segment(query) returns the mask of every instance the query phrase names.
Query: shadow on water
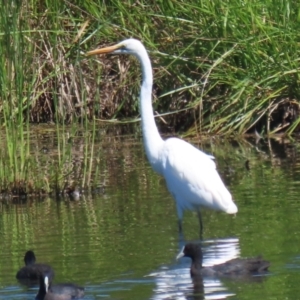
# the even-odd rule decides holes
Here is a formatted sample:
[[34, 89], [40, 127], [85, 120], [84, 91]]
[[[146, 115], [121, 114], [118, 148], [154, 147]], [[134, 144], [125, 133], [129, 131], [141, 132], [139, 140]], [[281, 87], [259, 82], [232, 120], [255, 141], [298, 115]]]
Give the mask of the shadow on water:
[[[0, 228], [1, 246], [0, 275], [0, 299], [34, 299], [38, 287], [28, 288], [19, 284], [15, 278], [16, 273], [23, 265], [23, 257], [26, 250], [34, 250], [39, 262], [50, 264], [56, 272], [55, 283], [71, 281], [86, 287], [86, 299], [223, 299], [229, 297], [250, 299], [288, 298], [297, 299], [300, 276], [300, 214], [299, 189], [300, 171], [298, 142], [289, 143], [285, 140], [258, 140], [253, 139], [230, 142], [207, 140], [201, 143], [192, 140], [196, 146], [215, 156], [219, 171], [234, 197], [239, 209], [236, 217], [209, 210], [203, 210], [202, 214], [204, 226], [203, 239], [204, 265], [217, 264], [236, 257], [249, 257], [261, 254], [271, 262], [270, 275], [260, 281], [248, 282], [219, 278], [207, 278], [193, 283], [189, 273], [190, 260], [184, 259], [176, 262], [175, 257], [186, 241], [199, 240], [199, 223], [195, 212], [186, 212], [183, 221], [184, 238], [178, 234], [176, 209], [174, 201], [166, 189], [163, 179], [153, 172], [146, 159], [140, 137], [122, 138], [108, 136], [100, 138], [90, 178], [97, 174], [94, 184], [101, 187], [101, 192], [82, 194], [78, 200], [72, 200], [68, 197], [36, 199], [29, 198], [21, 201], [0, 201]], [[76, 168], [82, 149], [76, 142], [74, 152], [76, 158], [73, 167], [78, 177], [81, 173]], [[53, 156], [49, 153], [41, 159], [51, 165]], [[249, 168], [245, 167], [245, 161], [249, 161]]]

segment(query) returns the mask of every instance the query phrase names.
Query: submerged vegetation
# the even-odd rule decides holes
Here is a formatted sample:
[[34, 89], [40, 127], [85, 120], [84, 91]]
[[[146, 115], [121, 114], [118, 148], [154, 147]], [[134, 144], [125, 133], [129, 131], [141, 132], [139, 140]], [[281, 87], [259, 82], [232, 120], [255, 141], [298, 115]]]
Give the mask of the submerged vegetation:
[[[137, 62], [133, 58], [104, 56], [98, 59], [88, 59], [82, 54], [98, 45], [107, 45], [129, 37], [140, 38], [148, 49], [153, 63], [155, 84], [153, 92], [155, 112], [168, 113], [163, 119], [171, 130], [191, 135], [202, 133], [225, 135], [252, 133], [256, 131], [262, 134], [286, 133], [290, 134], [299, 132], [299, 52], [300, 2], [287, 0], [245, 1], [237, 0], [197, 1], [193, 0], [161, 1], [65, 1], [5, 1], [0, 12], [0, 120], [5, 129], [5, 146], [1, 151], [1, 178], [5, 178], [5, 187], [12, 183], [17, 186], [26, 179], [26, 186], [33, 176], [30, 145], [29, 123], [40, 123], [55, 122], [58, 134], [65, 124], [81, 124], [86, 127], [92, 121], [94, 138], [98, 119], [109, 121], [135, 119], [139, 116], [138, 101], [140, 70]], [[61, 170], [65, 158], [60, 159], [51, 180], [63, 188], [66, 176]], [[38, 187], [47, 192], [53, 184], [43, 179]], [[89, 172], [89, 160], [85, 158], [85, 175]], [[88, 183], [83, 178], [83, 187]]]

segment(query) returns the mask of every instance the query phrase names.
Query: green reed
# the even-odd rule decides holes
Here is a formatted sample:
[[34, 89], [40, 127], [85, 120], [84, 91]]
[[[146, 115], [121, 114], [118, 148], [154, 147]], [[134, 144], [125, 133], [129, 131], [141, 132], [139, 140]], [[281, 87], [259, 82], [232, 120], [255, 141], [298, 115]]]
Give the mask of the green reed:
[[[1, 86], [0, 97], [0, 118], [5, 130], [4, 138], [5, 142], [1, 141], [4, 146], [0, 152], [1, 169], [0, 174], [0, 185], [2, 190], [12, 194], [47, 193], [53, 191], [60, 193], [64, 188], [74, 183], [70, 175], [73, 171], [69, 167], [69, 163], [72, 159], [71, 145], [68, 140], [65, 124], [74, 120], [75, 125], [78, 120], [78, 115], [70, 113], [69, 107], [75, 110], [68, 100], [75, 96], [70, 91], [76, 92], [73, 85], [68, 85], [67, 78], [71, 78], [73, 64], [66, 65], [66, 53], [63, 49], [67, 42], [62, 43], [61, 36], [60, 22], [60, 12], [63, 8], [60, 1], [52, 1], [47, 16], [42, 16], [41, 12], [45, 7], [37, 3], [24, 3], [11, 1], [5, 4], [1, 10], [0, 31], [0, 81]], [[56, 121], [57, 143], [57, 154], [56, 159], [45, 172], [39, 157], [40, 153], [32, 152], [32, 143], [30, 139], [31, 129], [29, 125], [30, 121], [37, 122], [47, 122]]]
[[[107, 45], [132, 36], [143, 41], [152, 59], [154, 71], [154, 110], [163, 113], [174, 113], [164, 116], [164, 120], [183, 134], [195, 135], [199, 133], [239, 135], [256, 130], [270, 134], [285, 130], [289, 135], [299, 128], [298, 80], [299, 58], [298, 41], [300, 4], [295, 1], [281, 0], [253, 1], [225, 0], [209, 1], [125, 1], [115, 0], [107, 2], [85, 1], [66, 2], [56, 0], [43, 3], [39, 1], [12, 1], [3, 5], [0, 22], [0, 119], [5, 128], [6, 148], [1, 150], [2, 155], [8, 155], [8, 160], [2, 158], [0, 174], [10, 182], [31, 179], [35, 161], [30, 154], [30, 122], [36, 123], [55, 122], [58, 136], [65, 136], [65, 125], [79, 123], [88, 128], [91, 120], [93, 128], [91, 135], [87, 134], [83, 170], [83, 178], [77, 185], [85, 186], [92, 182], [91, 165], [95, 162], [88, 156], [95, 152], [92, 146], [98, 131], [96, 120], [133, 119], [139, 118], [138, 99], [141, 72], [136, 60], [128, 57], [103, 56], [95, 59], [86, 59], [83, 53], [99, 45]], [[69, 174], [63, 167], [72, 154], [68, 143], [58, 141], [58, 161], [52, 173], [39, 181], [48, 191], [55, 181], [58, 186], [64, 186]]]
[[[186, 118], [177, 125], [184, 129], [190, 128], [190, 133], [205, 132], [227, 134], [231, 133], [242, 134], [256, 128], [269, 134], [288, 129], [289, 134], [299, 127], [299, 106], [296, 100], [299, 92], [298, 78], [299, 60], [298, 40], [300, 3], [293, 1], [240, 1], [236, 0], [226, 1], [179, 1], [143, 1], [133, 5], [133, 1], [111, 1], [109, 5], [102, 5], [96, 10], [93, 2], [89, 2], [93, 8], [92, 14], [95, 18], [92, 28], [96, 30], [91, 32], [90, 37], [94, 38], [95, 44], [100, 43], [115, 42], [130, 36], [141, 39], [150, 51], [155, 69], [155, 94], [159, 96], [155, 106], [161, 113], [171, 109]], [[126, 79], [121, 82], [117, 79], [117, 84], [111, 88], [115, 90], [117, 85], [126, 85]], [[126, 74], [132, 80], [136, 79], [134, 74]], [[183, 109], [188, 109], [188, 113], [178, 113]], [[172, 117], [170, 122], [176, 122], [176, 117]], [[124, 89], [129, 98], [131, 94]], [[132, 91], [135, 85], [131, 84]]]
[[[23, 95], [31, 86], [30, 101], [23, 99], [22, 107], [13, 102], [15, 110], [23, 109], [27, 102], [30, 117], [33, 122], [71, 122], [79, 119], [136, 117], [138, 113], [138, 96], [140, 71], [135, 61], [127, 58], [102, 58], [96, 63], [91, 63], [82, 56], [83, 52], [96, 46], [116, 42], [125, 38], [134, 37], [141, 39], [149, 50], [155, 72], [154, 105], [159, 112], [175, 112], [166, 119], [182, 131], [220, 133], [231, 133], [242, 134], [257, 127], [262, 131], [270, 133], [288, 129], [289, 134], [299, 127], [297, 98], [298, 90], [298, 41], [300, 4], [295, 1], [282, 0], [254, 1], [225, 0], [211, 1], [143, 1], [139, 2], [115, 0], [101, 3], [89, 0], [84, 3], [80, 1], [68, 2], [54, 1], [43, 3], [36, 1], [23, 3], [14, 15], [15, 19], [13, 32], [18, 32], [23, 41], [22, 62], [27, 61], [25, 84], [21, 85]], [[286, 110], [290, 112], [288, 118], [284, 118]]]
[[0, 24], [1, 36], [0, 57], [1, 61], [0, 65], [1, 81], [0, 80], [1, 87], [0, 91], [1, 99], [0, 112], [1, 110], [1, 120], [5, 127], [5, 141], [6, 149], [2, 149], [1, 154], [1, 177], [4, 178], [4, 184], [11, 182], [19, 182], [27, 176], [30, 168], [29, 156], [28, 127], [28, 123], [22, 122], [25, 115], [28, 120], [29, 112], [29, 105], [30, 93], [25, 93], [25, 87], [31, 88], [32, 74], [28, 74], [27, 80], [25, 80], [25, 75], [27, 67], [32, 62], [31, 58], [26, 56], [26, 45], [22, 31], [25, 30], [27, 25], [19, 21], [20, 3], [6, 2], [0, 12], [1, 17]]

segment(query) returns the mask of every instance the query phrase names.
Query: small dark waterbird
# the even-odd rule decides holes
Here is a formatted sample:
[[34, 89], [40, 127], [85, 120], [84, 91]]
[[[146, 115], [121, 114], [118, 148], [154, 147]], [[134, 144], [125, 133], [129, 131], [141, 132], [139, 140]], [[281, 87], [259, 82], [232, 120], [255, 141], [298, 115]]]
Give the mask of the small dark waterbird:
[[38, 281], [38, 280], [44, 273], [48, 273], [51, 278], [55, 277], [54, 276], [54, 272], [51, 266], [44, 264], [40, 263], [36, 263], [36, 258], [34, 253], [31, 249], [25, 253], [25, 254], [24, 258], [25, 266], [20, 269], [16, 274], [16, 278], [21, 281]]
[[151, 62], [144, 46], [141, 42], [135, 39], [127, 39], [113, 46], [97, 49], [87, 52], [86, 56], [109, 53], [114, 54], [129, 54], [134, 56], [139, 60], [142, 71], [142, 83], [140, 91], [140, 107], [142, 128], [145, 151], [152, 168], [158, 173], [164, 177], [169, 191], [176, 201], [179, 226], [179, 230], [182, 231], [182, 220], [184, 210], [197, 210], [200, 224], [200, 231], [202, 232], [202, 223], [200, 211], [201, 206], [223, 211], [229, 214], [235, 214], [238, 209], [233, 201], [230, 193], [225, 186], [216, 169], [216, 165], [210, 156], [201, 151], [189, 143], [179, 138], [170, 138], [163, 140], [155, 123], [152, 105], [152, 93], [153, 79]]
[[221, 277], [223, 276], [235, 278], [252, 275], [264, 273], [269, 270], [270, 262], [263, 260], [261, 256], [250, 258], [239, 258], [233, 259], [221, 264], [208, 267], [203, 267], [202, 262], [203, 256], [201, 246], [200, 244], [192, 243], [187, 243], [183, 248], [179, 254], [177, 255], [177, 259], [184, 257], [188, 257], [192, 259], [192, 262], [190, 270], [191, 276], [192, 278], [199, 276]]
[[83, 297], [84, 295], [84, 288], [72, 283], [58, 284], [52, 285], [52, 278], [47, 275], [49, 274], [44, 274], [44, 276], [40, 277], [40, 281], [39, 289], [38, 293], [36, 297], [36, 300], [66, 300], [79, 299]]

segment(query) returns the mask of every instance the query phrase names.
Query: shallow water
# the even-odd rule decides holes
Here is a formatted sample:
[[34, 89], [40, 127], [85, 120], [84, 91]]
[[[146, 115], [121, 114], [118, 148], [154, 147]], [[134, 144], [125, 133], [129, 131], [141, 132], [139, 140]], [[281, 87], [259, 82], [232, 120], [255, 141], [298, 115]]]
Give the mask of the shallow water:
[[[297, 299], [300, 286], [300, 196], [299, 186], [300, 174], [299, 146], [285, 141], [252, 140], [231, 142], [219, 141], [207, 141], [200, 145], [195, 141], [191, 141], [216, 157], [218, 168], [236, 201], [239, 211], [236, 217], [204, 209], [202, 213], [204, 227], [203, 238], [204, 264], [211, 265], [237, 257], [253, 256], [261, 254], [272, 263], [268, 276], [256, 277], [252, 280], [207, 279], [194, 285], [189, 275], [190, 260], [186, 259], [174, 260], [185, 241], [199, 241], [199, 225], [195, 212], [185, 212], [182, 236], [178, 233], [175, 203], [166, 189], [163, 179], [153, 172], [145, 159], [141, 137], [129, 137], [103, 136], [98, 140], [95, 163], [101, 170], [98, 175], [99, 185], [97, 192], [83, 195], [76, 201], [67, 197], [59, 199], [28, 199], [24, 201], [0, 201], [0, 220], [1, 255], [0, 270], [0, 299], [34, 299], [38, 287], [27, 288], [16, 281], [15, 274], [22, 265], [25, 250], [34, 249], [38, 261], [51, 264], [56, 272], [55, 282], [74, 282], [86, 287], [86, 299], [226, 299]], [[78, 158], [80, 150], [76, 140], [72, 149]], [[248, 159], [250, 171], [244, 166]], [[43, 142], [49, 147], [46, 136]], [[48, 160], [50, 156], [48, 152], [44, 159]], [[56, 142], [51, 141], [51, 145], [55, 148]]]

